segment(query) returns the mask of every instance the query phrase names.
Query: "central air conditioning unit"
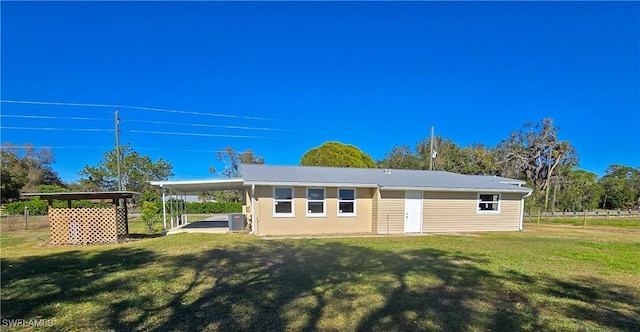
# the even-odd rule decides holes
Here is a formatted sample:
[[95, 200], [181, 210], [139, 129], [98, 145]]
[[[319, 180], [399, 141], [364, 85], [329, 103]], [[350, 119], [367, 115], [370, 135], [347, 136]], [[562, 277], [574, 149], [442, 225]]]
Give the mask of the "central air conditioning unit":
[[229, 231], [232, 232], [241, 232], [245, 231], [246, 223], [246, 219], [244, 214], [240, 213], [230, 213], [229, 216], [228, 221]]

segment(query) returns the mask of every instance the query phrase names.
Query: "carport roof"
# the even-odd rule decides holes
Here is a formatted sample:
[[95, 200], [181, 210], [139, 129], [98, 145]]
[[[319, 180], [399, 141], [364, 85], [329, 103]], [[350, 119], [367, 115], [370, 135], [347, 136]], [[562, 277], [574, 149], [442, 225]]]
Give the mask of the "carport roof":
[[241, 179], [211, 179], [209, 180], [197, 180], [175, 181], [151, 181], [150, 184], [178, 192], [187, 193], [205, 192], [223, 190], [242, 190], [244, 185], [243, 180]]

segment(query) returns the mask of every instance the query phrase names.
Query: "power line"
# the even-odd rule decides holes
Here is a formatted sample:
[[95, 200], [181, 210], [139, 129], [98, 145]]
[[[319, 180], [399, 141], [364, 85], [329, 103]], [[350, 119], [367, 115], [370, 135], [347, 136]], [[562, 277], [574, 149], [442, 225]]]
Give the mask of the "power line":
[[[119, 122], [143, 123], [154, 124], [179, 125], [198, 127], [219, 128], [230, 129], [249, 130], [272, 131], [285, 131], [284, 129], [263, 127], [238, 126], [224, 125], [201, 124], [195, 123], [181, 123], [162, 121], [140, 120], [131, 119], [126, 121], [126, 119]], [[55, 116], [33, 115], [0, 114], [0, 117], [12, 118], [35, 119], [46, 119], [69, 120], [87, 120], [104, 121], [110, 119], [102, 118], [80, 117], [59, 117]]]
[[51, 116], [29, 115], [21, 115], [5, 114], [1, 114], [0, 117], [15, 118], [37, 119], [50, 119], [71, 120], [109, 120], [105, 118], [98, 118], [76, 117], [57, 117]]
[[25, 104], [42, 105], [65, 106], [101, 107], [104, 108], [121, 108], [150, 111], [182, 114], [197, 115], [232, 118], [238, 118], [252, 120], [274, 120], [268, 118], [244, 116], [235, 115], [218, 113], [209, 113], [178, 110], [133, 106], [109, 104], [76, 103], [56, 102], [35, 101], [15, 100], [0, 100], [0, 102], [4, 103]]
[[2, 129], [7, 130], [5, 129], [14, 130], [32, 130], [55, 131], [77, 131], [98, 132], [113, 132], [113, 130], [109, 129], [86, 128], [63, 128], [41, 127], [8, 127], [2, 126], [0, 129]]
[[[135, 150], [165, 151], [191, 152], [196, 153], [209, 153], [228, 152], [225, 150], [205, 150], [191, 149], [169, 148], [165, 147], [161, 148], [143, 147], [136, 147]], [[41, 148], [62, 149], [113, 149], [113, 146], [67, 146], [45, 145], [31, 145], [31, 147], [41, 149]], [[20, 149], [25, 147], [22, 145], [13, 145], [9, 147], [2, 145], [2, 149]], [[236, 155], [245, 152], [243, 151], [235, 151]]]
[[133, 130], [127, 130], [126, 132], [136, 133], [157, 134], [168, 135], [189, 136], [212, 137], [238, 138], [256, 138], [265, 139], [270, 137], [253, 136], [245, 135], [236, 135], [214, 134], [194, 133], [172, 132], [155, 131]]
[[[39, 148], [66, 149], [110, 149], [113, 147], [109, 146], [66, 146], [44, 145], [34, 145], [31, 147], [35, 148]], [[22, 144], [17, 146], [8, 147], [2, 146], [2, 148], [12, 149], [16, 149], [23, 148]]]
[[229, 129], [253, 130], [270, 131], [284, 131], [283, 129], [260, 127], [235, 126], [219, 125], [202, 124], [190, 123], [179, 123], [162, 121], [140, 120], [126, 120], [126, 119], [121, 122], [128, 122], [143, 123], [156, 124], [179, 125], [191, 126], [196, 127], [222, 128]]

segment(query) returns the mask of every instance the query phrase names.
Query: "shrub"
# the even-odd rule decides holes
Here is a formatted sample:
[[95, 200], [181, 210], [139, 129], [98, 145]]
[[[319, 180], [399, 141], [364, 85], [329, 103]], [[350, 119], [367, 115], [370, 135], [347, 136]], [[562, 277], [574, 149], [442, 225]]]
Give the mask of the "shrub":
[[160, 212], [156, 204], [152, 202], [143, 202], [141, 218], [146, 228], [147, 233], [150, 234], [154, 233], [154, 226], [160, 219]]
[[[25, 207], [29, 207], [29, 215], [46, 215], [48, 212], [48, 203], [46, 200], [42, 200], [36, 197], [31, 199], [32, 200], [8, 203], [4, 205], [5, 213], [11, 215], [20, 215], [24, 214]], [[72, 201], [72, 207], [76, 208], [83, 207], [108, 207], [113, 204], [109, 202], [104, 202], [94, 203], [88, 200], [80, 200], [78, 201]], [[68, 207], [68, 203], [65, 201], [54, 201], [52, 204], [54, 208], [64, 208]]]
[[210, 214], [237, 213], [242, 212], [242, 203], [238, 202], [191, 202], [186, 204], [186, 212], [189, 214]]

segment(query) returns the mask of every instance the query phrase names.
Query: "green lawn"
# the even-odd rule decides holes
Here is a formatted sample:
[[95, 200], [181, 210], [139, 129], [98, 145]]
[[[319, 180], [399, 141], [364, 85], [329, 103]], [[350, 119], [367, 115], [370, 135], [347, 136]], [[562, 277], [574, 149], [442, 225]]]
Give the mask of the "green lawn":
[[[640, 228], [640, 218], [636, 217], [597, 217], [599, 218], [590, 217], [586, 219], [587, 227], [612, 227], [635, 228]], [[535, 217], [525, 217], [525, 224], [532, 223], [564, 225], [583, 226], [584, 222], [584, 218], [580, 217], [575, 218], [573, 217], [540, 218], [539, 220]]]
[[1, 239], [2, 319], [53, 319], [47, 330], [125, 331], [142, 330], [179, 331], [221, 330], [282, 331], [318, 330], [329, 331], [403, 331], [411, 330], [478, 331], [556, 330], [561, 331], [640, 331], [640, 228], [592, 229], [525, 224], [526, 232], [484, 233], [466, 236], [441, 235], [427, 236], [313, 239], [264, 239], [241, 234], [182, 234], [146, 239], [126, 244], [109, 246], [45, 246], [48, 230], [4, 232]]

